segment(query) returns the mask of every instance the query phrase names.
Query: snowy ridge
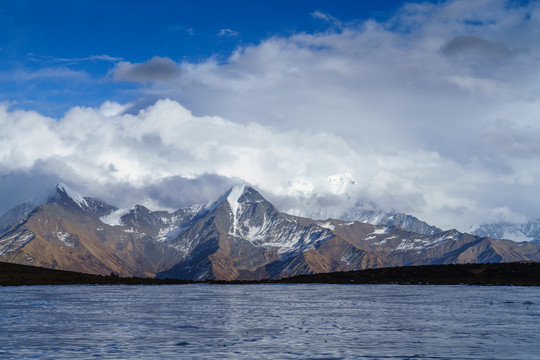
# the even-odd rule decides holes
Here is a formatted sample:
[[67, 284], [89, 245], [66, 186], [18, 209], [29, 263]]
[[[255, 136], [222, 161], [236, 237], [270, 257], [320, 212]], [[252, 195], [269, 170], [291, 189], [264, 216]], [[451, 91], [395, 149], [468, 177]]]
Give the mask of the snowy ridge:
[[[253, 192], [255, 191], [245, 186], [242, 186], [231, 191], [231, 200], [237, 204], [233, 206], [235, 213], [233, 219], [232, 233], [230, 235], [240, 237], [250, 242], [255, 246], [267, 248], [278, 248], [278, 254], [282, 254], [293, 252], [302, 252], [318, 243], [334, 236], [330, 230], [334, 226], [329, 223], [320, 224], [307, 227], [299, 225], [288, 216], [279, 216], [277, 211], [268, 203], [264, 205], [262, 199], [253, 198], [253, 194], [247, 197], [245, 202], [238, 202], [239, 197], [246, 191]], [[247, 216], [243, 212], [243, 210], [251, 215]]]
[[[433, 235], [442, 232], [442, 230], [426, 223], [413, 216], [393, 210], [386, 210], [379, 208], [374, 203], [362, 201], [351, 202], [347, 210], [329, 207], [324, 207], [317, 203], [316, 197], [303, 199], [300, 207], [288, 209], [284, 212], [297, 216], [320, 220], [332, 218], [348, 221], [356, 221], [376, 225], [381, 225], [392, 226], [418, 233], [428, 235]], [[336, 175], [328, 179], [333, 183], [334, 192], [338, 194], [346, 189], [349, 184], [346, 176], [342, 175]]]
[[330, 222], [332, 221], [327, 221], [323, 222], [317, 222], [317, 225], [323, 228], [325, 228], [331, 230], [335, 230], [335, 226]]
[[88, 204], [82, 195], [81, 195], [66, 185], [62, 183], [58, 183], [56, 186], [57, 189], [65, 194], [73, 201], [82, 209], [84, 209], [88, 208]]
[[[245, 240], [257, 247], [269, 249], [277, 249], [277, 254], [283, 255], [297, 253], [311, 249], [317, 244], [335, 236], [330, 230], [335, 227], [329, 222], [322, 222], [308, 226], [298, 224], [296, 219], [289, 215], [282, 214], [250, 187], [242, 185], [233, 188], [216, 202], [202, 210], [195, 218], [201, 218], [217, 212], [227, 211], [230, 221], [229, 236]], [[198, 239], [205, 236], [205, 227], [201, 232], [188, 235], [192, 224], [187, 224], [176, 227], [161, 237], [162, 241], [170, 242], [173, 247], [184, 253], [189, 253]], [[219, 206], [226, 201], [230, 205], [226, 208]]]
[[344, 220], [350, 220], [368, 223], [374, 225], [381, 225], [392, 226], [404, 229], [413, 232], [426, 235], [434, 235], [442, 232], [442, 230], [434, 226], [428, 224], [411, 215], [378, 209], [373, 209], [373, 204], [365, 204], [361, 202], [357, 202], [355, 206], [348, 211], [343, 217]]
[[540, 244], [540, 219], [533, 219], [526, 223], [512, 223], [506, 222], [478, 225], [480, 226], [474, 226], [469, 229], [470, 233], [479, 236], [487, 236], [496, 239], [507, 239], [519, 242], [525, 241]]

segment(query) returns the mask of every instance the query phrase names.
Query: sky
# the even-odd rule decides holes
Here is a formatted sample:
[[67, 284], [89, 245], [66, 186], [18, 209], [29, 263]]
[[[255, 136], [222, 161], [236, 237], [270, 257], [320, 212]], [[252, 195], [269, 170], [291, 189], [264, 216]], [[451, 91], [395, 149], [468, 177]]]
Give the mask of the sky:
[[[152, 1], [4, 1], [0, 3], [0, 214], [24, 200], [46, 196], [57, 182], [63, 182], [86, 196], [94, 196], [124, 208], [140, 202], [154, 208], [174, 209], [215, 199], [234, 184], [250, 183], [284, 212], [307, 205], [332, 208], [336, 216], [357, 200], [370, 201], [383, 208], [405, 212], [444, 229], [464, 230], [474, 224], [502, 221], [523, 222], [540, 216], [540, 1], [467, 0], [441, 1]], [[350, 173], [354, 181], [345, 194], [334, 194], [328, 176]]]

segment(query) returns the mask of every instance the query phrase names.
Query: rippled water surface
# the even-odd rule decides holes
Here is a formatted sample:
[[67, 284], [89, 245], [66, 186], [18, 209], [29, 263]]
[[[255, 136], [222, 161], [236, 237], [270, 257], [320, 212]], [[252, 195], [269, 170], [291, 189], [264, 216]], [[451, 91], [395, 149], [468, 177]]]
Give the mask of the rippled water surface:
[[319, 359], [380, 358], [519, 359], [540, 359], [540, 289], [518, 287], [357, 285], [175, 285], [171, 286], [44, 286], [0, 288], [0, 358], [38, 358], [65, 359], [84, 358], [135, 359], [191, 358], [202, 359], [306, 358]]

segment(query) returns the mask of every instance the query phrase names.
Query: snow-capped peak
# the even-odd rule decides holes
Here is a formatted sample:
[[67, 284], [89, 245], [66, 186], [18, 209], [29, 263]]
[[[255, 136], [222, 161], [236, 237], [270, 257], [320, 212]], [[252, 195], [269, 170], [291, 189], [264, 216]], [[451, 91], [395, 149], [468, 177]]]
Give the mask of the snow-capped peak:
[[340, 174], [333, 175], [328, 177], [328, 181], [330, 182], [330, 188], [333, 193], [338, 194], [344, 194], [349, 186], [356, 184], [356, 182], [350, 173], [344, 173]]
[[58, 183], [56, 186], [57, 190], [63, 193], [67, 196], [73, 201], [80, 207], [84, 209], [88, 207], [88, 204], [82, 195], [81, 195], [66, 185], [62, 183]]

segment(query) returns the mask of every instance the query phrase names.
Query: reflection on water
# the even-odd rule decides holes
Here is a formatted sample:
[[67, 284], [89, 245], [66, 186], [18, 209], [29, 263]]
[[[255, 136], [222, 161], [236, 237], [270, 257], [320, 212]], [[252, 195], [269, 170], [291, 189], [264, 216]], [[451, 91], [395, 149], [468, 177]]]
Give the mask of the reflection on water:
[[85, 358], [125, 359], [142, 358], [252, 359], [257, 358], [301, 358], [324, 359], [368, 358], [507, 359], [531, 359], [540, 357], [540, 289], [519, 287], [357, 285], [275, 285], [192, 285], [152, 286], [45, 286], [0, 288], [0, 358], [47, 358], [62, 359]]

